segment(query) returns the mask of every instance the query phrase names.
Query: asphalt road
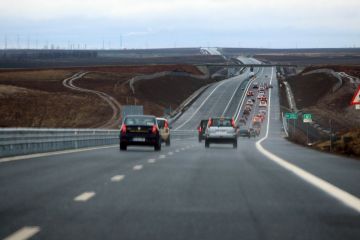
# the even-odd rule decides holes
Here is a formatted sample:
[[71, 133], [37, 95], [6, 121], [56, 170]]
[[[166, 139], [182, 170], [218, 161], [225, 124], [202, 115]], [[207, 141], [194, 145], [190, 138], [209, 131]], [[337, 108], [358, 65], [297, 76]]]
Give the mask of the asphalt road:
[[[275, 68], [258, 69], [256, 81], [273, 83], [274, 87], [269, 93], [269, 114], [262, 127], [261, 136], [255, 139], [239, 138], [238, 150], [229, 145], [212, 145], [208, 150], [194, 138], [173, 140], [171, 147], [163, 147], [162, 152], [154, 152], [152, 148], [131, 148], [126, 152], [120, 152], [117, 146], [95, 150], [0, 163], [0, 238], [21, 239], [214, 239], [360, 239], [360, 211], [357, 207], [360, 195], [360, 162], [307, 149], [290, 143], [284, 139], [281, 125]], [[242, 97], [237, 88], [247, 77], [243, 75], [220, 83], [209, 88], [179, 120], [174, 127], [180, 130], [195, 130], [200, 119], [223, 114], [226, 106], [238, 105]], [[226, 115], [236, 115], [235, 107], [228, 107]], [[326, 183], [339, 188], [326, 188]], [[252, 115], [258, 110], [255, 105]]]

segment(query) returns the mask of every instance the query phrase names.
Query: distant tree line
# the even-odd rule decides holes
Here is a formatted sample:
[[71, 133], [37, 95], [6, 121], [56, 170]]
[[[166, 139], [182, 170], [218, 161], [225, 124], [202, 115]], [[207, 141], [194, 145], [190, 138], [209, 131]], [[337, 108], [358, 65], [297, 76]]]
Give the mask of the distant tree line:
[[0, 51], [0, 59], [5, 60], [12, 60], [21, 61], [39, 59], [39, 60], [44, 59], [50, 59], [73, 58], [97, 58], [98, 54], [97, 51], [85, 50], [30, 50], [4, 50]]

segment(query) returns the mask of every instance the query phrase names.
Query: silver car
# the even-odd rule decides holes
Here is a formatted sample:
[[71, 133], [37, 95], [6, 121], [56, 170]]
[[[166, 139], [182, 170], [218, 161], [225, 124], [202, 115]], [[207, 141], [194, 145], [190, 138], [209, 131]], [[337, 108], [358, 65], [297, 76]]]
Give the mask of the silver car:
[[229, 118], [222, 117], [218, 118], [210, 118], [208, 122], [208, 125], [206, 130], [205, 143], [205, 147], [207, 148], [209, 147], [211, 143], [229, 143], [233, 144], [233, 148], [237, 148], [237, 131], [238, 127], [235, 124], [235, 122], [233, 118]]

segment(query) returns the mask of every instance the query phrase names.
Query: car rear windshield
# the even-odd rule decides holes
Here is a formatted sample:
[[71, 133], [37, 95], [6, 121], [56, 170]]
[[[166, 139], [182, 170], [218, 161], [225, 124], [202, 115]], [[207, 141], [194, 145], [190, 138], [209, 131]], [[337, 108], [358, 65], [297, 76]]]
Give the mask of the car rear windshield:
[[208, 120], [202, 120], [200, 124], [202, 128], [205, 128], [207, 126], [208, 122]]
[[146, 126], [151, 126], [155, 124], [155, 118], [151, 117], [135, 116], [133, 117], [126, 117], [124, 123], [129, 126], [135, 125]]
[[161, 130], [162, 129], [165, 127], [165, 120], [157, 120], [158, 126]]
[[232, 119], [213, 119], [212, 122], [211, 126], [222, 127], [232, 127], [231, 120]]

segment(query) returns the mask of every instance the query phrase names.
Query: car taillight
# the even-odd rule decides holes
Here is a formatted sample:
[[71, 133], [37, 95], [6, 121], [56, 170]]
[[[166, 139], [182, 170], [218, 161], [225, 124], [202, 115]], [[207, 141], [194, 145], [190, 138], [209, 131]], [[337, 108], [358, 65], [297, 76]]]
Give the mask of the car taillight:
[[157, 127], [158, 126], [154, 125], [152, 127], [151, 133], [152, 131], [152, 134], [156, 134], [158, 131]]
[[126, 130], [126, 126], [124, 123], [121, 128], [121, 134], [124, 134], [122, 135], [126, 134], [127, 128]]
[[231, 122], [232, 127], [236, 128], [235, 127], [235, 122], [233, 118], [232, 117]]
[[208, 124], [209, 128], [212, 124], [212, 120], [213, 119], [209, 118]]

